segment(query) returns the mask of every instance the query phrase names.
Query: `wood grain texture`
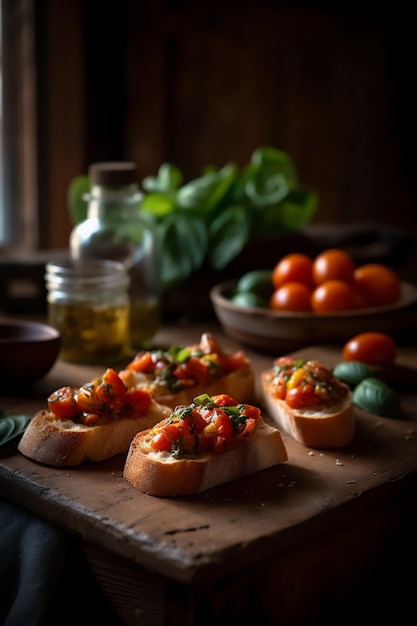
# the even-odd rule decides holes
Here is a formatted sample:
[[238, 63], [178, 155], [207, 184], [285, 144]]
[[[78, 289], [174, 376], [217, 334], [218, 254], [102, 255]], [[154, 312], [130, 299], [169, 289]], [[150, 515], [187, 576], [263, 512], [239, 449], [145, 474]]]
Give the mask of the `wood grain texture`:
[[[85, 465], [75, 469], [48, 468], [26, 459], [17, 452], [15, 441], [0, 449], [0, 494], [14, 500], [55, 524], [128, 560], [180, 583], [193, 584], [236, 572], [282, 554], [321, 533], [325, 527], [329, 533], [379, 507], [387, 507], [391, 501], [407, 496], [417, 476], [417, 397], [414, 390], [402, 393], [404, 420], [381, 418], [356, 410], [356, 430], [353, 443], [346, 448], [329, 452], [312, 451], [285, 437], [289, 459], [287, 463], [192, 497], [168, 500], [150, 497], [137, 491], [123, 479], [124, 454], [103, 463]], [[38, 392], [21, 398], [3, 397], [2, 406], [7, 411], [31, 411], [39, 407], [48, 392], [62, 384], [86, 382], [98, 369], [58, 362], [50, 375], [36, 388]], [[160, 345], [198, 340], [201, 328], [162, 329], [156, 340]], [[330, 365], [341, 358], [338, 348], [314, 347], [300, 353]], [[271, 358], [250, 352], [256, 373], [270, 365]], [[399, 359], [404, 365], [416, 367], [415, 354], [404, 349], [404, 356]], [[232, 341], [211, 328], [227, 347], [237, 347]]]

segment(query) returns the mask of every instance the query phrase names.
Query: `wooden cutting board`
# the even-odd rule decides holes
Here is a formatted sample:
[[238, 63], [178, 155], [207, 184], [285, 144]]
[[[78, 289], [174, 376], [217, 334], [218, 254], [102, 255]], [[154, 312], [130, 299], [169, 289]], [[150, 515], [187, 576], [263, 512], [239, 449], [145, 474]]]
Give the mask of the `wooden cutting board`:
[[[121, 455], [107, 462], [68, 469], [44, 467], [20, 455], [14, 441], [0, 448], [0, 495], [23, 505], [40, 516], [119, 555], [175, 580], [190, 583], [228, 572], [288, 549], [288, 537], [296, 544], [315, 532], [328, 514], [328, 531], [343, 520], [343, 525], [365, 507], [369, 510], [382, 503], [388, 506], [391, 498], [406, 491], [417, 473], [417, 386], [404, 385], [400, 390], [404, 419], [394, 420], [367, 414], [355, 408], [356, 431], [353, 443], [345, 449], [325, 451], [307, 449], [284, 435], [289, 458], [287, 463], [194, 497], [173, 499], [158, 499], [138, 492], [122, 478], [125, 456]], [[48, 377], [28, 396], [0, 398], [1, 407], [10, 412], [32, 412], [44, 406], [46, 394], [64, 384], [81, 384], [97, 374], [97, 368], [87, 368], [58, 362]], [[317, 346], [297, 352], [301, 357], [318, 359], [330, 367], [340, 360], [340, 347]], [[417, 360], [413, 350], [403, 350], [398, 364], [415, 383]], [[249, 351], [256, 373], [271, 366], [272, 358]], [[176, 342], [187, 342], [193, 330], [189, 329], [184, 335], [176, 334]], [[172, 334], [165, 339], [172, 343]]]

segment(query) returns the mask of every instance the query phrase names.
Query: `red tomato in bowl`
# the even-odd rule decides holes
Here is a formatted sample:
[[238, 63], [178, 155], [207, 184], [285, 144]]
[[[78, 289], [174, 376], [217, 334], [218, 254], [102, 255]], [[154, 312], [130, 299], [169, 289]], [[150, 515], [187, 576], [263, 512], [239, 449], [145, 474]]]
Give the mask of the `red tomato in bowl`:
[[332, 279], [324, 282], [313, 291], [312, 298], [312, 307], [314, 312], [319, 313], [323, 313], [339, 311], [346, 311], [354, 309], [358, 307], [358, 300], [357, 295], [349, 283], [336, 279]]
[[274, 291], [269, 301], [270, 308], [277, 311], [287, 311], [294, 312], [298, 311], [307, 312], [312, 312], [311, 299], [311, 290], [307, 285], [297, 282], [289, 282]]
[[341, 280], [345, 282], [352, 283], [355, 268], [355, 264], [350, 255], [341, 249], [336, 248], [325, 250], [316, 256], [313, 262], [313, 266], [312, 271], [315, 284], [319, 285], [330, 280]]
[[370, 365], [384, 366], [393, 364], [395, 360], [397, 351], [396, 343], [392, 337], [384, 333], [376, 332], [364, 332], [352, 338], [344, 345], [342, 353], [344, 361], [358, 361]]
[[358, 294], [360, 294], [367, 306], [380, 306], [394, 304], [400, 300], [401, 294], [401, 281], [394, 271], [382, 264], [376, 263], [370, 263], [357, 267], [354, 273], [354, 287]]
[[283, 285], [290, 282], [302, 283], [310, 287], [314, 285], [312, 270], [313, 263], [311, 258], [307, 255], [302, 253], [290, 253], [281, 258], [281, 259], [276, 265], [273, 270], [272, 279], [273, 286], [277, 289]]

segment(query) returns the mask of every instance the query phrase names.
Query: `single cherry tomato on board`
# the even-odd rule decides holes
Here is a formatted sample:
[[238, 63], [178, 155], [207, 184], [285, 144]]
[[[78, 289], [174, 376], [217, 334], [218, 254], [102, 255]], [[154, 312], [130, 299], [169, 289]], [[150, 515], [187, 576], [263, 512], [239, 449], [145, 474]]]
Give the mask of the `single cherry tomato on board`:
[[308, 255], [300, 253], [290, 253], [292, 254], [285, 255], [275, 266], [272, 273], [272, 280], [273, 286], [277, 289], [286, 283], [293, 282], [302, 283], [310, 287], [314, 286], [312, 271], [312, 260]]
[[401, 281], [393, 270], [382, 264], [375, 263], [371, 263], [357, 267], [354, 273], [354, 288], [363, 299], [367, 306], [380, 306], [394, 304], [399, 301], [401, 294]]
[[312, 270], [314, 281], [316, 285], [320, 285], [325, 282], [335, 279], [344, 281], [349, 283], [353, 283], [353, 276], [355, 268], [355, 264], [349, 254], [340, 249], [332, 248], [324, 251], [317, 255], [313, 261]]
[[326, 281], [320, 285], [313, 291], [311, 300], [313, 311], [317, 313], [323, 313], [356, 309], [358, 306], [358, 300], [357, 295], [349, 283], [335, 279]]
[[294, 282], [289, 282], [274, 291], [270, 299], [269, 305], [271, 309], [278, 311], [290, 311], [294, 312], [299, 311], [310, 312], [312, 311], [311, 300], [312, 291], [308, 286], [302, 283]]
[[384, 333], [376, 332], [366, 332], [357, 335], [350, 339], [344, 346], [342, 352], [344, 361], [358, 361], [370, 365], [384, 366], [393, 364], [395, 360], [397, 351], [396, 343], [392, 337]]

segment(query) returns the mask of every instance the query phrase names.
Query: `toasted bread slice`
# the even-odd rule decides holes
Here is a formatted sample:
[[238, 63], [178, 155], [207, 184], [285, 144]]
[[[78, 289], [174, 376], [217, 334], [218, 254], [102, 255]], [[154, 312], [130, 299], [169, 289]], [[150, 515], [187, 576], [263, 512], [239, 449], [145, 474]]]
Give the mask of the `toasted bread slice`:
[[88, 426], [68, 420], [54, 419], [52, 415], [46, 410], [39, 411], [30, 422], [18, 445], [19, 451], [24, 455], [40, 463], [53, 466], [76, 466], [85, 461], [90, 462], [99, 462], [127, 451], [132, 440], [138, 431], [149, 428], [169, 414], [170, 408], [162, 406], [153, 401], [150, 409], [145, 416], [134, 418], [130, 417], [96, 425]]
[[351, 443], [354, 435], [355, 425], [352, 397], [349, 387], [340, 381], [338, 383], [339, 389], [345, 393], [335, 402], [295, 409], [290, 407], [285, 400], [277, 397], [275, 377], [273, 369], [261, 373], [261, 390], [262, 402], [267, 412], [279, 429], [293, 437], [297, 441], [307, 447], [316, 448], [336, 448], [345, 446]]
[[[220, 452], [209, 449], [201, 453], [196, 452], [177, 455], [174, 451], [155, 449], [153, 443], [159, 424], [153, 429], [139, 433], [133, 438], [125, 463], [124, 476], [136, 489], [154, 496], [169, 497], [180, 495], [191, 495], [199, 493], [215, 486], [235, 480], [287, 461], [287, 452], [279, 430], [265, 423], [260, 415], [253, 429], [235, 445]], [[211, 430], [213, 423], [208, 421], [207, 429]], [[194, 426], [190, 432], [194, 435]]]

